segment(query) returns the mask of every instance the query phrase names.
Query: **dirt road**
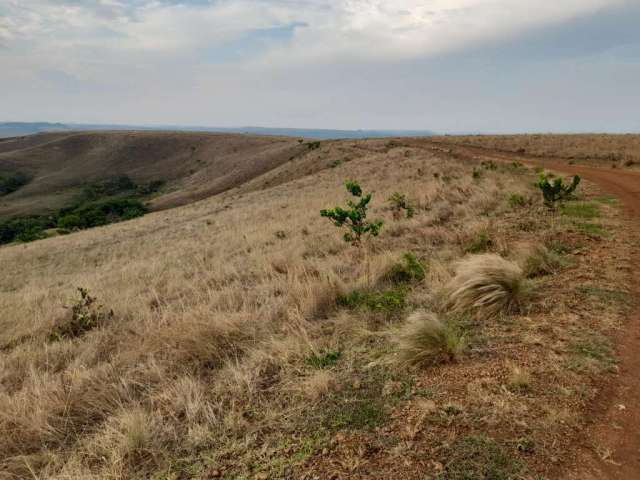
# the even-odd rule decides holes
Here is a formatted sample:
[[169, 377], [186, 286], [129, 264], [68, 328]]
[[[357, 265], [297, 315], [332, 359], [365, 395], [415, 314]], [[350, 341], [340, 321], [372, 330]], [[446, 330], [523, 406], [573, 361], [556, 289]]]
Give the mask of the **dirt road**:
[[[617, 347], [620, 371], [599, 392], [593, 411], [594, 415], [577, 453], [564, 472], [559, 475], [558, 480], [640, 480], [640, 305], [637, 306], [617, 339]], [[634, 297], [640, 300], [640, 173], [620, 170], [571, 165], [561, 160], [531, 158], [523, 156], [473, 147], [447, 146], [463, 155], [503, 161], [518, 161], [536, 165], [572, 175], [576, 174], [598, 185], [605, 191], [617, 197], [622, 201], [629, 216], [635, 219], [638, 233], [632, 264]]]

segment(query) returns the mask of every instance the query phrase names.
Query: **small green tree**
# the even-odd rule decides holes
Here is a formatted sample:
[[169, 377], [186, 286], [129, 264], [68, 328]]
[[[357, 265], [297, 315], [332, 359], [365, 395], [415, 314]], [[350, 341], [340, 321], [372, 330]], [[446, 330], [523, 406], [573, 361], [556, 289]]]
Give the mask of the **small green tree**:
[[400, 213], [404, 210], [407, 218], [411, 218], [414, 216], [415, 210], [408, 200], [406, 195], [395, 191], [387, 201], [391, 204], [391, 208], [393, 212], [394, 219], [400, 219]]
[[574, 176], [571, 184], [565, 184], [561, 178], [556, 178], [551, 182], [549, 176], [543, 173], [541, 173], [537, 184], [542, 193], [546, 205], [551, 208], [555, 207], [556, 202], [569, 199], [580, 183], [581, 178], [578, 175]]
[[321, 216], [329, 219], [338, 227], [346, 227], [349, 231], [343, 235], [344, 240], [355, 246], [360, 246], [363, 235], [377, 236], [382, 228], [383, 222], [379, 221], [370, 222], [366, 220], [368, 206], [372, 197], [371, 192], [363, 196], [362, 189], [358, 183], [354, 181], [347, 181], [345, 185], [348, 192], [355, 197], [360, 199], [357, 203], [350, 200], [347, 201], [348, 208], [343, 208], [338, 206], [333, 209], [324, 209], [320, 211]]

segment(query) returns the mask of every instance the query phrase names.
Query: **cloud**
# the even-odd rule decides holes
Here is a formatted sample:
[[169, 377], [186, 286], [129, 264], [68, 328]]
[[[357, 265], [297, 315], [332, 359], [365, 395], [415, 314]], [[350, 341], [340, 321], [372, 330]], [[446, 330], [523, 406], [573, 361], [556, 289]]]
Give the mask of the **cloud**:
[[[461, 114], [473, 119], [474, 130], [483, 124], [467, 107], [471, 104], [492, 112], [494, 125], [510, 125], [512, 117], [498, 118], [497, 104], [506, 110], [505, 99], [515, 102], [512, 91], [525, 95], [538, 86], [519, 71], [544, 78], [548, 95], [573, 88], [555, 72], [571, 72], [577, 57], [598, 55], [594, 63], [619, 72], [621, 62], [632, 64], [627, 72], [635, 78], [639, 43], [634, 31], [640, 16], [635, 0], [309, 0], [0, 0], [0, 90], [13, 92], [2, 108], [15, 116], [39, 116], [38, 112], [50, 112], [58, 120], [162, 123], [253, 124], [361, 127], [395, 127], [454, 128]], [[594, 66], [592, 79], [604, 75]], [[512, 105], [514, 119], [519, 109]]]

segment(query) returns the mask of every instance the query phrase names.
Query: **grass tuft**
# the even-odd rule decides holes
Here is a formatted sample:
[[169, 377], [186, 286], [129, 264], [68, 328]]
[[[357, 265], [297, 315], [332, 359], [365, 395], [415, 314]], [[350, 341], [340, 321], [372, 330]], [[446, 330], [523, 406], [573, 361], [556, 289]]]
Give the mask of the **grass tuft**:
[[449, 320], [441, 320], [435, 313], [419, 311], [410, 316], [398, 335], [398, 343], [402, 362], [407, 364], [421, 366], [453, 361], [459, 358], [467, 346], [467, 339], [459, 327]]
[[518, 310], [526, 300], [529, 289], [522, 270], [518, 265], [494, 254], [472, 255], [457, 263], [456, 274], [448, 286], [449, 294], [449, 306], [456, 312], [474, 312], [483, 317], [491, 317], [501, 313], [510, 313]]
[[543, 245], [536, 245], [529, 255], [525, 259], [523, 263], [523, 269], [524, 275], [528, 278], [532, 278], [556, 273], [563, 266], [563, 260], [560, 255], [548, 249]]

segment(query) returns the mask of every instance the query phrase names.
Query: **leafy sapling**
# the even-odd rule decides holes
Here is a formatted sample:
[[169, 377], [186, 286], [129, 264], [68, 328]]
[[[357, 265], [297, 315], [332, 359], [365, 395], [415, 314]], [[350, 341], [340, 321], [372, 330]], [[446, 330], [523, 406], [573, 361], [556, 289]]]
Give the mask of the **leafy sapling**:
[[546, 205], [551, 208], [555, 208], [556, 202], [570, 199], [580, 182], [581, 179], [578, 175], [574, 176], [571, 184], [565, 184], [561, 178], [556, 178], [550, 183], [550, 176], [542, 173], [537, 184], [542, 193]]
[[351, 200], [346, 201], [348, 208], [344, 208], [337, 206], [333, 209], [328, 210], [324, 209], [320, 211], [321, 216], [330, 219], [336, 227], [346, 227], [348, 230], [343, 237], [345, 241], [350, 243], [355, 246], [360, 246], [362, 241], [362, 237], [367, 235], [374, 236], [378, 236], [383, 225], [383, 221], [374, 221], [370, 222], [366, 220], [368, 207], [372, 197], [371, 192], [363, 196], [362, 189], [358, 183], [354, 181], [347, 181], [345, 185], [348, 192], [355, 197], [359, 199], [357, 203]]

